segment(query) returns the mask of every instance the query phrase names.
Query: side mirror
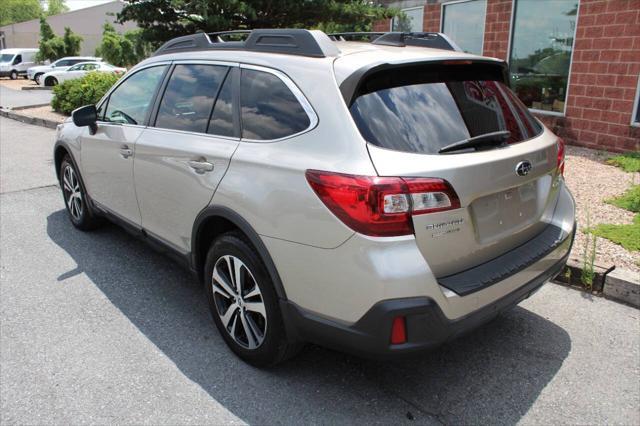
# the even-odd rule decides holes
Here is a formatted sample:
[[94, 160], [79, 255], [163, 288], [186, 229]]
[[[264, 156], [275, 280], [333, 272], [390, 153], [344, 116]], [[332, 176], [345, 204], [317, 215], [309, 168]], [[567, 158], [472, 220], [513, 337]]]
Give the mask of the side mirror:
[[55, 64], [51, 64], [50, 66], [51, 68], [55, 68], [57, 66]]
[[77, 109], [72, 112], [72, 119], [75, 125], [79, 127], [88, 126], [92, 135], [96, 133], [97, 129], [97, 111], [95, 105], [87, 105]]

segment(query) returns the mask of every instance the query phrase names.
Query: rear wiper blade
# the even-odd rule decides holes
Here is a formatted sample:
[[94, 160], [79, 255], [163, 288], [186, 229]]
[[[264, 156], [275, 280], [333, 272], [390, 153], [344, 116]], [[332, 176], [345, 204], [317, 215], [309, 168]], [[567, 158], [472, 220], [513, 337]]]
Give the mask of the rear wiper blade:
[[464, 149], [490, 145], [502, 145], [511, 135], [510, 131], [504, 130], [484, 134], [465, 139], [448, 145], [440, 149], [437, 153], [444, 153]]

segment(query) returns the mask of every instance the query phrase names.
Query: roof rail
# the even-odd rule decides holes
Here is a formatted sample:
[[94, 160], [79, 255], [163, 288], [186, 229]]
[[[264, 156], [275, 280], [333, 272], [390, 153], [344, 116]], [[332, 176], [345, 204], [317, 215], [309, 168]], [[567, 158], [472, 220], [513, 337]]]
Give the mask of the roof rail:
[[[224, 49], [242, 50], [260, 52], [278, 53], [321, 58], [328, 56], [335, 56], [340, 52], [323, 31], [311, 31], [303, 29], [256, 29], [254, 30], [242, 30], [211, 33], [198, 33], [186, 36], [178, 37], [168, 41], [155, 52], [154, 56], [173, 53], [193, 51]], [[225, 41], [231, 36], [241, 36], [246, 34], [247, 36], [244, 40], [234, 41]]]
[[384, 32], [343, 32], [339, 33], [334, 33], [328, 34], [329, 38], [334, 41], [367, 41], [371, 42], [381, 36], [385, 34]]
[[368, 41], [373, 44], [399, 47], [410, 46], [414, 46], [434, 48], [447, 50], [462, 51], [462, 49], [446, 35], [442, 33], [430, 32], [389, 32], [385, 33], [373, 32], [353, 32], [351, 33], [337, 33], [329, 34], [330, 38], [335, 41], [347, 41], [347, 39], [358, 41]]

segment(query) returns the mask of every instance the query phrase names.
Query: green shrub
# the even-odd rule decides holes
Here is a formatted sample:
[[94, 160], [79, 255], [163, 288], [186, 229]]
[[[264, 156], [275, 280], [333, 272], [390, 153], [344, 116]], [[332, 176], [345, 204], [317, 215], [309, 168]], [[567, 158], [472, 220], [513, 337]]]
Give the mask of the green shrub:
[[83, 77], [65, 81], [53, 88], [53, 97], [51, 104], [53, 109], [64, 114], [68, 115], [75, 109], [85, 105], [96, 104], [113, 85], [115, 84], [119, 77], [113, 73], [96, 72], [92, 72]]
[[640, 251], [640, 214], [637, 214], [634, 219], [633, 224], [625, 224], [621, 225], [613, 224], [600, 224], [590, 231], [597, 236], [606, 238], [630, 251]]
[[640, 153], [636, 152], [632, 152], [615, 156], [608, 159], [606, 163], [622, 168], [626, 172], [640, 172]]
[[626, 191], [622, 195], [605, 201], [610, 204], [611, 204], [623, 209], [628, 210], [635, 213], [640, 213], [640, 185], [634, 185]]

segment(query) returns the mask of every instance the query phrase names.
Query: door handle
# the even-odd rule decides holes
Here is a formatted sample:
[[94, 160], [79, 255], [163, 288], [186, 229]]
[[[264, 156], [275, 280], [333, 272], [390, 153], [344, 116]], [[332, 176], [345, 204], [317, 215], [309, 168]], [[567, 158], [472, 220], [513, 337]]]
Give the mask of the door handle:
[[132, 150], [126, 145], [125, 145], [121, 147], [120, 152], [121, 156], [126, 159], [131, 156], [133, 155], [133, 150]]
[[204, 161], [195, 161], [191, 160], [193, 161], [188, 161], [189, 166], [195, 170], [197, 174], [203, 174], [206, 172], [210, 172], [214, 170], [214, 165], [211, 163]]

